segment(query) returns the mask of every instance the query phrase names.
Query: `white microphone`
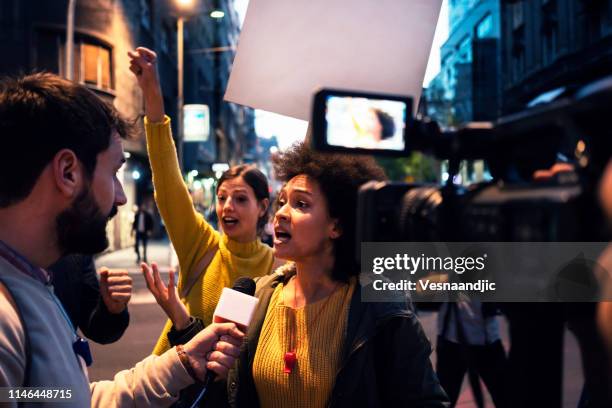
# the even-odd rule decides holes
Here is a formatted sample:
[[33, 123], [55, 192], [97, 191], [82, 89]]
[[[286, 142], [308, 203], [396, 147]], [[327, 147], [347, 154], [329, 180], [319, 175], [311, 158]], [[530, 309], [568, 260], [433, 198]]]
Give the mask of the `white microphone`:
[[236, 324], [240, 330], [245, 331], [249, 324], [259, 301], [260, 300], [252, 295], [255, 293], [255, 282], [251, 279], [247, 277], [242, 277], [237, 280], [232, 288], [223, 288], [220, 298], [213, 315], [213, 322], [217, 323], [232, 322]]
[[[253, 279], [246, 277], [242, 277], [237, 279], [232, 288], [223, 288], [221, 296], [213, 315], [213, 322], [217, 323], [230, 322], [235, 323], [241, 331], [245, 333], [248, 326], [259, 301], [259, 299], [253, 296], [255, 292], [256, 285]], [[191, 406], [191, 408], [197, 407], [200, 401], [205, 394], [211, 381], [213, 380], [215, 375], [212, 371], [208, 371], [204, 383], [203, 388]]]

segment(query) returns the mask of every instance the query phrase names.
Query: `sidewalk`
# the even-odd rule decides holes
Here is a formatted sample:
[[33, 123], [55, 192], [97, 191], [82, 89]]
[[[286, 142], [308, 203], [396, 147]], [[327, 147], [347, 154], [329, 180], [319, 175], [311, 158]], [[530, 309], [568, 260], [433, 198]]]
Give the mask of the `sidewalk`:
[[[129, 304], [147, 304], [156, 303], [155, 299], [148, 290], [139, 265], [136, 262], [136, 255], [133, 246], [101, 255], [95, 261], [97, 270], [101, 267], [107, 267], [113, 269], [127, 269], [133, 280], [133, 294]], [[167, 280], [167, 274], [172, 262], [173, 252], [168, 240], [157, 240], [148, 242], [147, 251], [147, 260], [149, 263], [154, 262], [158, 264], [162, 279]]]
[[[109, 268], [115, 268], [128, 269], [130, 274], [136, 274], [140, 275], [140, 268], [136, 261], [136, 254], [133, 247], [129, 247], [104, 254], [96, 258], [96, 266], [99, 268], [105, 266]], [[147, 248], [147, 262], [156, 262], [160, 268], [160, 271], [167, 273], [169, 267], [171, 263], [171, 248], [168, 240], [157, 240], [153, 241], [149, 241]]]

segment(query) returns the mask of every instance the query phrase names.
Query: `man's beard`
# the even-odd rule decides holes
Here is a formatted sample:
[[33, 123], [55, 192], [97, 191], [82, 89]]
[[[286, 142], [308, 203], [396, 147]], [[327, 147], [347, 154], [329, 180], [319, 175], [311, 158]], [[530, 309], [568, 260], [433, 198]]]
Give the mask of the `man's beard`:
[[86, 254], [91, 255], [101, 252], [108, 247], [109, 244], [106, 233], [106, 227], [108, 220], [114, 216], [117, 212], [117, 208], [114, 204], [109, 215], [103, 215], [88, 185], [76, 198], [70, 207], [60, 213], [56, 219], [56, 225], [58, 242], [58, 246], [62, 255], [73, 254]]

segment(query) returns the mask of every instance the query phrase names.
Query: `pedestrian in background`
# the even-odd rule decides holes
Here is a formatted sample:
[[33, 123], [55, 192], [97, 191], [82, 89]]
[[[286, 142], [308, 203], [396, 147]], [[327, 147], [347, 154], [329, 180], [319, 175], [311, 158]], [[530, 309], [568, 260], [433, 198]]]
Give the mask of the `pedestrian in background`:
[[436, 370], [441, 384], [449, 396], [451, 407], [455, 406], [459, 398], [464, 378], [468, 374], [475, 400], [479, 401], [477, 406], [483, 406], [482, 395], [480, 391], [479, 377], [483, 380], [497, 408], [507, 407], [505, 393], [507, 365], [506, 353], [502, 344], [497, 317], [498, 312], [495, 306], [481, 302], [477, 299], [470, 299], [466, 296], [459, 299], [455, 302], [448, 302], [441, 305], [438, 315], [438, 335], [436, 348], [437, 360]]
[[[137, 259], [136, 263], [138, 264], [142, 261], [147, 262], [147, 243], [153, 229], [153, 218], [150, 214], [142, 203], [135, 214], [132, 230], [132, 234], [135, 234], [135, 251], [137, 255]], [[143, 251], [143, 258], [140, 254], [140, 245], [142, 245]]]

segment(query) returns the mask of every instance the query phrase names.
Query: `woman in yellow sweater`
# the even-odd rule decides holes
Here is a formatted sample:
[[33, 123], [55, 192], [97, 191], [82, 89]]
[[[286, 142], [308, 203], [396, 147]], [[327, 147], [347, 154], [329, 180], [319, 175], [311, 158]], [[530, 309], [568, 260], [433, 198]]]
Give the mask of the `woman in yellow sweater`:
[[[145, 100], [145, 126], [148, 153], [152, 171], [156, 202], [179, 260], [178, 292], [182, 295], [186, 310], [180, 302], [174, 302], [169, 293], [174, 294], [173, 284], [168, 289], [161, 281], [157, 269], [153, 264], [152, 287], [156, 288], [156, 298], [170, 319], [166, 324], [154, 350], [154, 354], [161, 354], [170, 347], [167, 336], [173, 325], [175, 329], [182, 330], [190, 324], [190, 315], [202, 319], [205, 326], [211, 323], [213, 313], [223, 287], [231, 286], [239, 276], [255, 277], [268, 274], [272, 269], [274, 261], [272, 249], [258, 239], [257, 230], [265, 224], [269, 200], [268, 184], [264, 175], [252, 166], [236, 166], [224, 173], [217, 185], [216, 212], [223, 235], [214, 230], [194, 208], [191, 198], [182, 178], [171, 133], [170, 120], [164, 113], [163, 99], [156, 68], [156, 53], [141, 47], [129, 53], [131, 61], [130, 69], [136, 76]], [[143, 264], [143, 272], [150, 273], [148, 266]], [[173, 273], [169, 276], [173, 283]]]
[[292, 261], [272, 275], [258, 279], [256, 295], [260, 300], [248, 330], [238, 363], [228, 378], [228, 403], [234, 407], [382, 407], [445, 407], [447, 399], [432, 368], [429, 358], [431, 348], [417, 319], [401, 295], [395, 303], [361, 303], [361, 287], [357, 278], [359, 271], [355, 247], [355, 226], [357, 193], [360, 185], [367, 181], [384, 179], [384, 174], [371, 158], [316, 153], [303, 142], [282, 153], [274, 164], [276, 177], [286, 182], [278, 197], [279, 208], [274, 217], [274, 256]]

